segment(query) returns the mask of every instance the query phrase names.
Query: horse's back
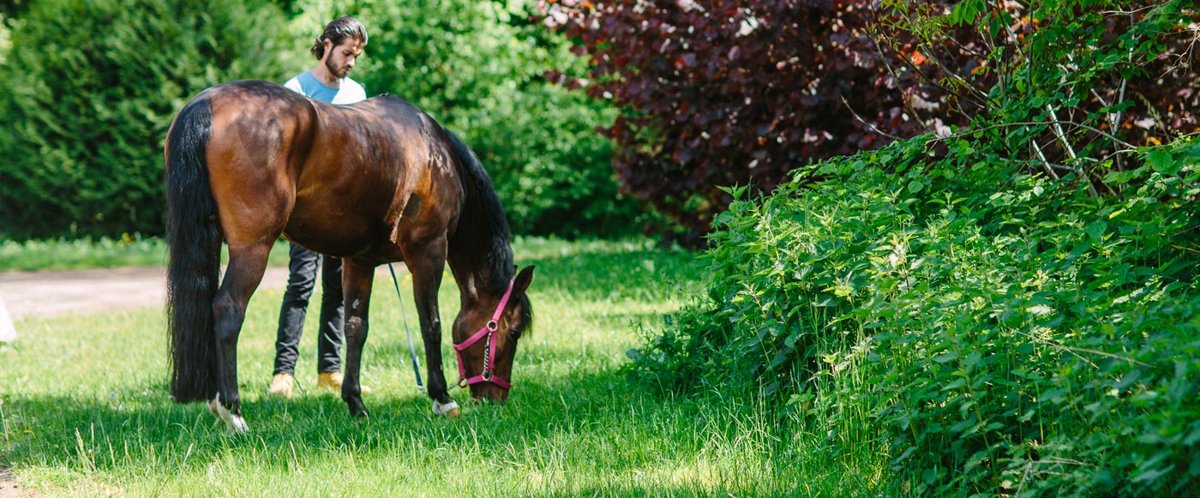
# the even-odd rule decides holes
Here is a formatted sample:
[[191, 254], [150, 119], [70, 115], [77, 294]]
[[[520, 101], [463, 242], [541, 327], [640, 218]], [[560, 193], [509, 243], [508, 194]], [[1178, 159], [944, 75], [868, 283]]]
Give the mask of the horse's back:
[[455, 223], [463, 196], [446, 131], [427, 114], [403, 99], [385, 95], [345, 106], [314, 101], [280, 85], [263, 81], [240, 81], [212, 87], [196, 98], [208, 100], [212, 111], [212, 131], [206, 155], [222, 228], [229, 243], [256, 244], [282, 235], [299, 244], [322, 253], [381, 261], [398, 259], [401, 244], [414, 244], [442, 236]]
[[380, 96], [347, 106], [317, 104], [318, 124], [312, 152], [306, 161], [298, 183], [295, 209], [284, 233], [290, 240], [328, 254], [357, 257], [378, 262], [397, 259], [404, 244], [417, 244], [443, 235], [456, 219], [462, 197], [461, 185], [454, 169], [445, 130], [428, 115], [409, 102], [394, 96]]

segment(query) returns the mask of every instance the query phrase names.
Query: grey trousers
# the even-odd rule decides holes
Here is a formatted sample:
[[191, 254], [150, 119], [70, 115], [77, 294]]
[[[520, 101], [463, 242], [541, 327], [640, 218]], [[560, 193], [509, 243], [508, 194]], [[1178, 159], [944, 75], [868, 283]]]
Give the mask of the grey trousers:
[[341, 259], [322, 255], [291, 243], [290, 250], [289, 277], [280, 312], [276, 344], [275, 374], [283, 373], [294, 374], [298, 353], [298, 346], [302, 333], [309, 300], [314, 290], [318, 267], [321, 267], [322, 292], [318, 346], [318, 373], [337, 372], [341, 369], [340, 349], [344, 340], [343, 331], [344, 319]]

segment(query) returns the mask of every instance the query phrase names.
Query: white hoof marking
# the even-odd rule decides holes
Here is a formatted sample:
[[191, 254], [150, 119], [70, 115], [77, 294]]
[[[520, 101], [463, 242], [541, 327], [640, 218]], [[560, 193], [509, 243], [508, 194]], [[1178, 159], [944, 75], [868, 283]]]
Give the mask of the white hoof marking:
[[220, 403], [220, 395], [218, 392], [214, 399], [209, 401], [208, 405], [210, 412], [225, 422], [227, 431], [231, 435], [243, 434], [249, 431], [248, 426], [244, 420], [240, 415], [233, 414]]
[[451, 417], [457, 417], [459, 414], [459, 407], [457, 403], [452, 400], [444, 405], [434, 399], [432, 411], [436, 415], [443, 415]]

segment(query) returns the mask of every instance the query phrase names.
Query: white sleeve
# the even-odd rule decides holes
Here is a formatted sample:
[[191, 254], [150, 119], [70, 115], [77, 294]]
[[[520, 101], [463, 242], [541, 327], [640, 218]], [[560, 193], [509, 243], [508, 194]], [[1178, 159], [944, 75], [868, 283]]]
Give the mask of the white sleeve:
[[366, 99], [365, 89], [358, 83], [346, 77], [342, 82], [338, 93], [334, 98], [332, 103], [341, 105], [352, 104]]
[[297, 77], [293, 77], [287, 81], [284, 85], [285, 87], [298, 93], [304, 94], [301, 87]]

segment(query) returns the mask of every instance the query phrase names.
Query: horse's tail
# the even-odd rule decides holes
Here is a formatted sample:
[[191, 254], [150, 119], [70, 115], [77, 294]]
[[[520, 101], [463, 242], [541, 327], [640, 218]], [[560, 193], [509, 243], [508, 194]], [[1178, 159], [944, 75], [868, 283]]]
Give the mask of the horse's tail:
[[169, 247], [169, 259], [167, 281], [167, 314], [170, 333], [171, 393], [177, 403], [210, 399], [218, 391], [217, 372], [217, 355], [214, 331], [212, 305], [217, 289], [220, 267], [220, 249], [222, 236], [217, 217], [216, 205], [211, 191], [205, 153], [211, 130], [211, 106], [208, 98], [201, 95], [182, 109], [169, 130], [166, 147], [167, 236]]

